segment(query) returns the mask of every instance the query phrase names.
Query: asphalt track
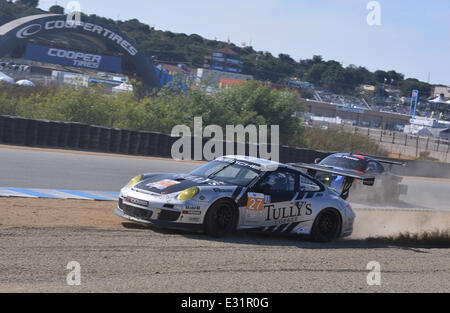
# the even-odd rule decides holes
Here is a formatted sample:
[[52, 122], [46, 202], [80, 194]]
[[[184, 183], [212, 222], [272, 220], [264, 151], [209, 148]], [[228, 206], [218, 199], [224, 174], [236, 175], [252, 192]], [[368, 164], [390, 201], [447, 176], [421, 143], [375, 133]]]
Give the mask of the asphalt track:
[[[230, 238], [217, 240], [202, 235], [145, 228], [118, 220], [113, 228], [76, 226], [77, 220], [71, 220], [72, 226], [10, 226], [0, 216], [0, 292], [92, 292], [244, 292], [248, 293], [265, 292], [450, 292], [450, 254], [448, 248], [431, 248], [423, 246], [394, 246], [390, 244], [369, 242], [363, 237], [357, 236], [328, 244], [318, 244], [291, 238], [239, 234]], [[198, 163], [176, 162], [158, 159], [48, 151], [0, 147], [0, 187], [79, 189], [83, 190], [116, 191], [134, 175], [145, 172], [187, 172], [197, 167]], [[399, 204], [398, 208], [425, 208], [448, 211], [449, 181], [407, 179], [411, 194]], [[75, 260], [81, 264], [81, 286], [68, 286], [66, 282], [66, 264]], [[366, 279], [369, 272], [366, 267], [372, 260], [381, 264], [381, 286], [369, 286]], [[0, 200], [0, 212], [12, 211], [20, 215], [20, 205], [12, 210]], [[108, 203], [102, 203], [104, 212], [110, 219]], [[366, 223], [383, 223], [367, 217]], [[24, 211], [29, 212], [38, 209], [26, 207]], [[116, 204], [111, 203], [111, 213]], [[58, 210], [59, 201], [53, 209]], [[387, 209], [379, 205], [376, 209]]]
[[[101, 154], [88, 154], [80, 152], [66, 151], [49, 151], [37, 149], [12, 149], [8, 147], [0, 147], [0, 187], [88, 190], [116, 192], [132, 178], [138, 174], [156, 172], [187, 173], [199, 166], [199, 162], [178, 162], [163, 159]], [[402, 202], [394, 206], [390, 206], [373, 204], [371, 208], [386, 209], [398, 208], [403, 209], [450, 210], [450, 180], [425, 180], [418, 178], [404, 179], [409, 189], [408, 195], [401, 198]], [[366, 205], [356, 204], [357, 208], [367, 207]]]
[[200, 165], [194, 162], [177, 162], [153, 158], [128, 157], [116, 155], [96, 154], [90, 154], [73, 152], [53, 152], [36, 149], [13, 149], [0, 147], [0, 186], [4, 187], [62, 189], [110, 191], [118, 191], [133, 177], [141, 173], [160, 172], [188, 172]]

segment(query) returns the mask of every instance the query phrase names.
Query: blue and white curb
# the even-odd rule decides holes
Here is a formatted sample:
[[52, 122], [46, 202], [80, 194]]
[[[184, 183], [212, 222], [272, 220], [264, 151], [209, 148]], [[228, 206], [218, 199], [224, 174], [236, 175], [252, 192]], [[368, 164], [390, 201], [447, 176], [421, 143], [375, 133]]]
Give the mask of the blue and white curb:
[[70, 190], [44, 189], [15, 188], [6, 187], [0, 187], [0, 197], [9, 197], [32, 198], [57, 199], [89, 200], [106, 201], [117, 201], [119, 196], [119, 192], [90, 191]]

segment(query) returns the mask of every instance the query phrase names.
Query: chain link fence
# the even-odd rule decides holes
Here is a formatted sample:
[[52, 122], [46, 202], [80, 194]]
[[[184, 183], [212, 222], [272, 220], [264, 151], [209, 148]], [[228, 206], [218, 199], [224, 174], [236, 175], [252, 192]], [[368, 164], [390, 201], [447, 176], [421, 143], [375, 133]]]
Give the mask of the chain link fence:
[[448, 139], [422, 136], [407, 134], [402, 132], [354, 126], [343, 124], [339, 125], [335, 124], [321, 124], [322, 127], [326, 126], [331, 129], [338, 129], [347, 132], [366, 136], [379, 143], [382, 148], [392, 154], [398, 155], [401, 157], [420, 158], [421, 156], [425, 156], [433, 158], [443, 162], [450, 162], [450, 142]]

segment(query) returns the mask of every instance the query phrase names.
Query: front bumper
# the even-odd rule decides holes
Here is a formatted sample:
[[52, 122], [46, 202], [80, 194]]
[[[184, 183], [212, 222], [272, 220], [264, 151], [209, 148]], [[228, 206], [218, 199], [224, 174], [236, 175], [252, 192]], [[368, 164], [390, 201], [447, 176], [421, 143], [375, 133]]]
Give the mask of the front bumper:
[[188, 230], [202, 230], [203, 228], [201, 211], [194, 211], [189, 201], [179, 202], [167, 196], [158, 196], [147, 194], [126, 187], [121, 190], [117, 208], [115, 214], [127, 220], [142, 224], [153, 225], [164, 228]]
[[125, 214], [123, 210], [118, 208], [113, 212], [120, 217], [137, 223], [156, 226], [157, 227], [170, 229], [185, 230], [199, 232], [203, 231], [203, 224], [182, 223], [170, 221], [159, 220], [155, 219], [156, 220], [146, 219], [140, 218]]

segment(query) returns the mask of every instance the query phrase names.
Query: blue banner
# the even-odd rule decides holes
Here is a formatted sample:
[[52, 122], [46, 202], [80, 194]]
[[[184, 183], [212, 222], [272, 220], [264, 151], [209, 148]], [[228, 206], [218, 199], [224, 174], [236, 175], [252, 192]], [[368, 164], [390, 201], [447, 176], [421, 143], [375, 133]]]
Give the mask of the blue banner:
[[[419, 91], [417, 90], [413, 90], [412, 93], [411, 99], [411, 103], [410, 107], [409, 116], [413, 115], [413, 119], [415, 118], [416, 114], [417, 106], [419, 95]], [[413, 112], [413, 108], [414, 106], [414, 110]]]
[[86, 68], [94, 70], [118, 73], [122, 73], [122, 59], [118, 57], [101, 55], [78, 51], [46, 46], [31, 44], [27, 44], [25, 58], [35, 61], [47, 63]]

